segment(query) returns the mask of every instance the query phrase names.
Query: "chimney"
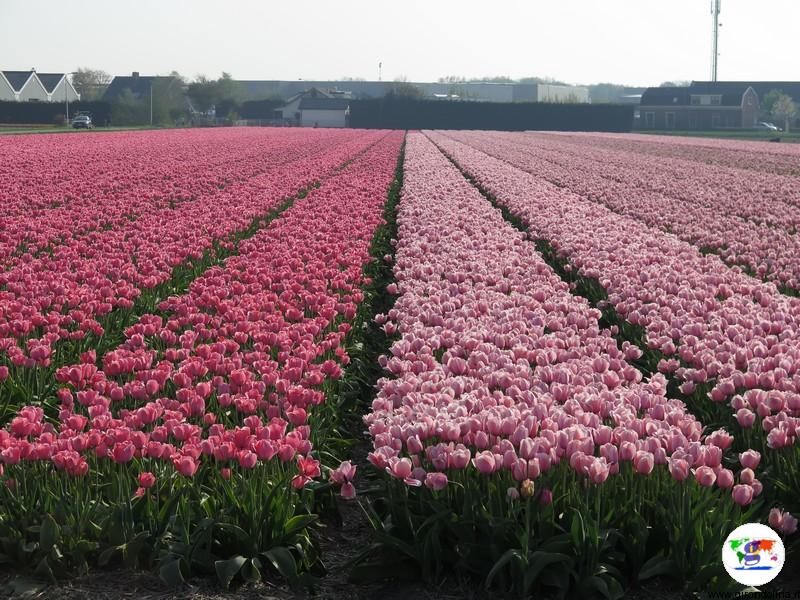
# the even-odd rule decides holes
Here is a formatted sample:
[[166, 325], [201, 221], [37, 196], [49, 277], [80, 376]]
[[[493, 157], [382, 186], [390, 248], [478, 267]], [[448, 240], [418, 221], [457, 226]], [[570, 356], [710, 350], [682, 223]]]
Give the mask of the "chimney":
[[132, 71], [132, 77], [135, 78], [139, 78], [140, 73], [138, 71], [134, 71], [133, 73]]

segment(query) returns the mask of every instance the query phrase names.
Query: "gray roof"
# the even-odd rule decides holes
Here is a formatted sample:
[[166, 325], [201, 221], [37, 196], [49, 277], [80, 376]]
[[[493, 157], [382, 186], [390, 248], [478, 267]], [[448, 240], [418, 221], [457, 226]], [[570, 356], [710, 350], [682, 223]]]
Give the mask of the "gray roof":
[[303, 97], [298, 106], [299, 110], [346, 110], [349, 106], [349, 100], [341, 98], [315, 97]]
[[653, 88], [648, 88], [643, 92], [641, 100], [641, 105], [646, 106], [680, 106], [689, 104], [689, 87], [655, 87]]
[[103, 95], [104, 100], [113, 100], [121, 96], [125, 89], [129, 89], [135, 97], [139, 98], [149, 94], [152, 85], [157, 81], [171, 79], [171, 76], [115, 76]]
[[3, 73], [10, 84], [15, 91], [19, 92], [34, 72], [35, 71], [3, 71]]
[[37, 76], [49, 94], [52, 92], [64, 76], [64, 73], [37, 73]]
[[[708, 82], [706, 81], [693, 81], [691, 85], [691, 89], [701, 89], [716, 90], [713, 93], [728, 93], [733, 90], [745, 89], [752, 86], [761, 100], [768, 93], [773, 90], [778, 90], [790, 96], [796, 101], [800, 101], [800, 82], [796, 81], [754, 81], [750, 82], [738, 81]], [[697, 92], [700, 93], [711, 93], [713, 92]]]

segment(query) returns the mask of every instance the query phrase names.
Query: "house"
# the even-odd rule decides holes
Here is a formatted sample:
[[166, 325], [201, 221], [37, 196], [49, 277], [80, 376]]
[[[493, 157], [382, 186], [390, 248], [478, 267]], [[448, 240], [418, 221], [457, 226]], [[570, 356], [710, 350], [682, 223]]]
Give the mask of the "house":
[[310, 88], [291, 97], [283, 107], [276, 109], [275, 118], [285, 123], [308, 127], [347, 127], [349, 123], [349, 108], [350, 100], [337, 94], [315, 88]]
[[162, 82], [168, 82], [178, 81], [175, 77], [169, 76], [141, 76], [139, 72], [132, 72], [132, 76], [115, 76], [107, 88], [104, 94], [103, 99], [107, 101], [114, 101], [126, 94], [126, 90], [130, 92], [135, 99], [139, 100], [149, 98], [152, 88]]
[[640, 128], [661, 130], [706, 130], [728, 128], [751, 128], [757, 123], [760, 109], [759, 95], [751, 85], [744, 83], [722, 86], [712, 83], [693, 82], [691, 86], [648, 88], [642, 95], [640, 106]]
[[66, 76], [62, 73], [34, 73], [48, 93], [48, 101], [53, 102], [63, 102], [66, 100], [73, 102], [80, 100], [80, 96]]
[[64, 73], [38, 73], [34, 70], [22, 71], [10, 71], [0, 71], [0, 100], [22, 102], [27, 101], [50, 102], [78, 101], [80, 97]]
[[[744, 85], [748, 85], [753, 88], [758, 95], [761, 104], [768, 93], [776, 90], [781, 92], [790, 96], [795, 103], [800, 107], [800, 82], [796, 81], [763, 81], [741, 82], [707, 82], [693, 81], [691, 86], [696, 87], [707, 87], [711, 86], [715, 89], [724, 91], [731, 88], [736, 88]], [[795, 120], [794, 127], [800, 127], [800, 113]]]

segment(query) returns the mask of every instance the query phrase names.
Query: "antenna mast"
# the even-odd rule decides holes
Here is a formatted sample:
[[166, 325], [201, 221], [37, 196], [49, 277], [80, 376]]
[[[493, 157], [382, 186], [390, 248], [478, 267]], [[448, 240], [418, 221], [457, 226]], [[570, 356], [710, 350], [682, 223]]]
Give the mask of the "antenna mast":
[[720, 25], [719, 21], [719, 17], [721, 10], [721, 0], [712, 0], [711, 10], [713, 17], [713, 32], [712, 77], [713, 82], [717, 81], [718, 62], [719, 50], [718, 52], [719, 30]]

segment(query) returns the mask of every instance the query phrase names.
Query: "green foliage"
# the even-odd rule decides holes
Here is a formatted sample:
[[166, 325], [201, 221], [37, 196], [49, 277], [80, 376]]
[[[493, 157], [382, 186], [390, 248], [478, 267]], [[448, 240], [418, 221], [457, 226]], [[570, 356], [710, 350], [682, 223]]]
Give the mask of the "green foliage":
[[80, 94], [82, 101], [92, 101], [101, 99], [106, 89], [111, 82], [112, 78], [107, 72], [100, 70], [82, 67], [77, 69], [72, 75], [71, 82], [76, 91]]
[[207, 111], [214, 106], [224, 103], [231, 105], [237, 105], [245, 99], [245, 91], [239, 82], [235, 81], [229, 73], [223, 72], [217, 80], [211, 80], [203, 75], [197, 77], [195, 81], [189, 84], [187, 88], [187, 94], [196, 109], [203, 112]]

